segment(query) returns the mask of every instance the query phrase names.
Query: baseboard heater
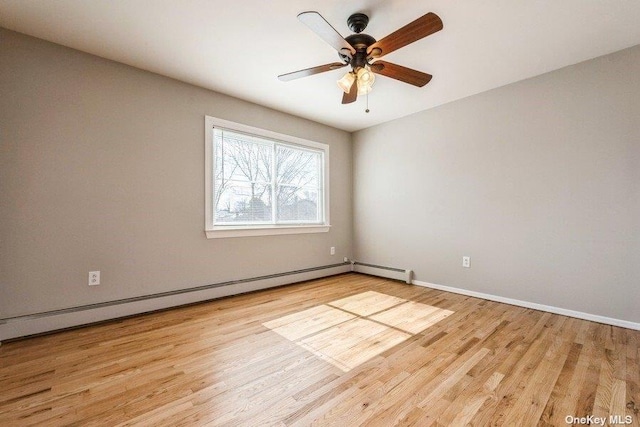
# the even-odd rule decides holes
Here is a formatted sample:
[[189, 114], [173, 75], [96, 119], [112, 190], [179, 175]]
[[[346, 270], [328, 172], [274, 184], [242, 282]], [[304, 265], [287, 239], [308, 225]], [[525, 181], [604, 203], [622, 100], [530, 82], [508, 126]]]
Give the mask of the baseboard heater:
[[123, 299], [86, 305], [0, 319], [0, 341], [59, 330], [168, 308], [234, 295], [335, 275], [351, 271], [351, 263], [340, 263], [303, 269], [280, 273], [228, 281], [212, 284]]
[[360, 273], [373, 275], [403, 281], [409, 284], [412, 284], [412, 270], [390, 267], [371, 264], [354, 261], [352, 264], [352, 271]]

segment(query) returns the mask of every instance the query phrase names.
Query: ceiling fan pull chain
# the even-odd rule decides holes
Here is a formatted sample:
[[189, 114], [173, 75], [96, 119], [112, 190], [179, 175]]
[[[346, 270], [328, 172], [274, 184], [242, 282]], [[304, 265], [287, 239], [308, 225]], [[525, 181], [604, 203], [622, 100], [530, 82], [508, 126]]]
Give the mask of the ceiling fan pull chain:
[[368, 102], [369, 94], [367, 91], [366, 98], [366, 108], [365, 113], [369, 113], [370, 112]]

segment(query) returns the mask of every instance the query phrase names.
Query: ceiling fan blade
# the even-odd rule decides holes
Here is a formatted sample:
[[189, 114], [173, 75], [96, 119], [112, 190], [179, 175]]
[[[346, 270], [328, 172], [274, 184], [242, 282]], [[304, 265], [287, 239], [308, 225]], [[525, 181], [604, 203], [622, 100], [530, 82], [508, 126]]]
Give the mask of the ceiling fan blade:
[[436, 32], [441, 30], [443, 26], [442, 20], [435, 14], [430, 12], [390, 34], [382, 39], [371, 45], [367, 50], [369, 57], [376, 58], [383, 56]]
[[355, 102], [357, 98], [358, 89], [357, 84], [357, 80], [354, 80], [354, 81], [351, 86], [349, 93], [343, 93], [342, 104], [347, 104]]
[[336, 62], [310, 68], [288, 73], [277, 76], [280, 81], [288, 81], [304, 77], [341, 68], [347, 65], [347, 64]]
[[317, 12], [313, 11], [309, 11], [307, 12], [303, 12], [298, 15], [298, 19], [307, 26], [321, 38], [339, 52], [350, 57], [357, 51]]
[[372, 72], [401, 81], [415, 86], [422, 87], [428, 83], [432, 79], [432, 75], [399, 65], [380, 60], [370, 65]]

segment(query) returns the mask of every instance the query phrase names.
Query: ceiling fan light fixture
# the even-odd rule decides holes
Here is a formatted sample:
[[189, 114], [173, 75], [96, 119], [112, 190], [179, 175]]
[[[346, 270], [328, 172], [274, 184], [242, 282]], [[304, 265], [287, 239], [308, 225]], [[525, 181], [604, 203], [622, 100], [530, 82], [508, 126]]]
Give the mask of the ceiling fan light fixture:
[[356, 74], [357, 78], [358, 91], [358, 95], [365, 95], [371, 92], [373, 85], [375, 81], [375, 75], [367, 64], [366, 66], [358, 69]]
[[342, 78], [337, 81], [337, 84], [344, 93], [349, 93], [354, 81], [356, 80], [356, 75], [352, 72], [347, 72]]

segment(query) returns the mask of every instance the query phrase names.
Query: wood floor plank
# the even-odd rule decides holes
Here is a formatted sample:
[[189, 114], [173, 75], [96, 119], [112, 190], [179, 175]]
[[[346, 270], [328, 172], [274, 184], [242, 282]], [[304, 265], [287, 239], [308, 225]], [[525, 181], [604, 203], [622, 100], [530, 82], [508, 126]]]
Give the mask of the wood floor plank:
[[523, 389], [513, 407], [505, 414], [504, 425], [530, 425], [539, 421], [570, 350], [571, 344], [556, 337], [552, 342], [545, 355], [532, 374], [525, 388]]
[[625, 414], [631, 417], [633, 427], [640, 427], [640, 336], [633, 331], [629, 330], [624, 330], [627, 338], [626, 353], [627, 360], [626, 379], [625, 377], [627, 400]]
[[84, 327], [43, 336], [3, 343], [0, 347], [0, 425], [5, 426], [131, 426], [258, 425], [295, 426], [322, 425], [414, 426], [501, 425], [565, 425], [565, 416], [631, 416], [629, 425], [640, 427], [640, 332], [368, 276], [351, 273]]

